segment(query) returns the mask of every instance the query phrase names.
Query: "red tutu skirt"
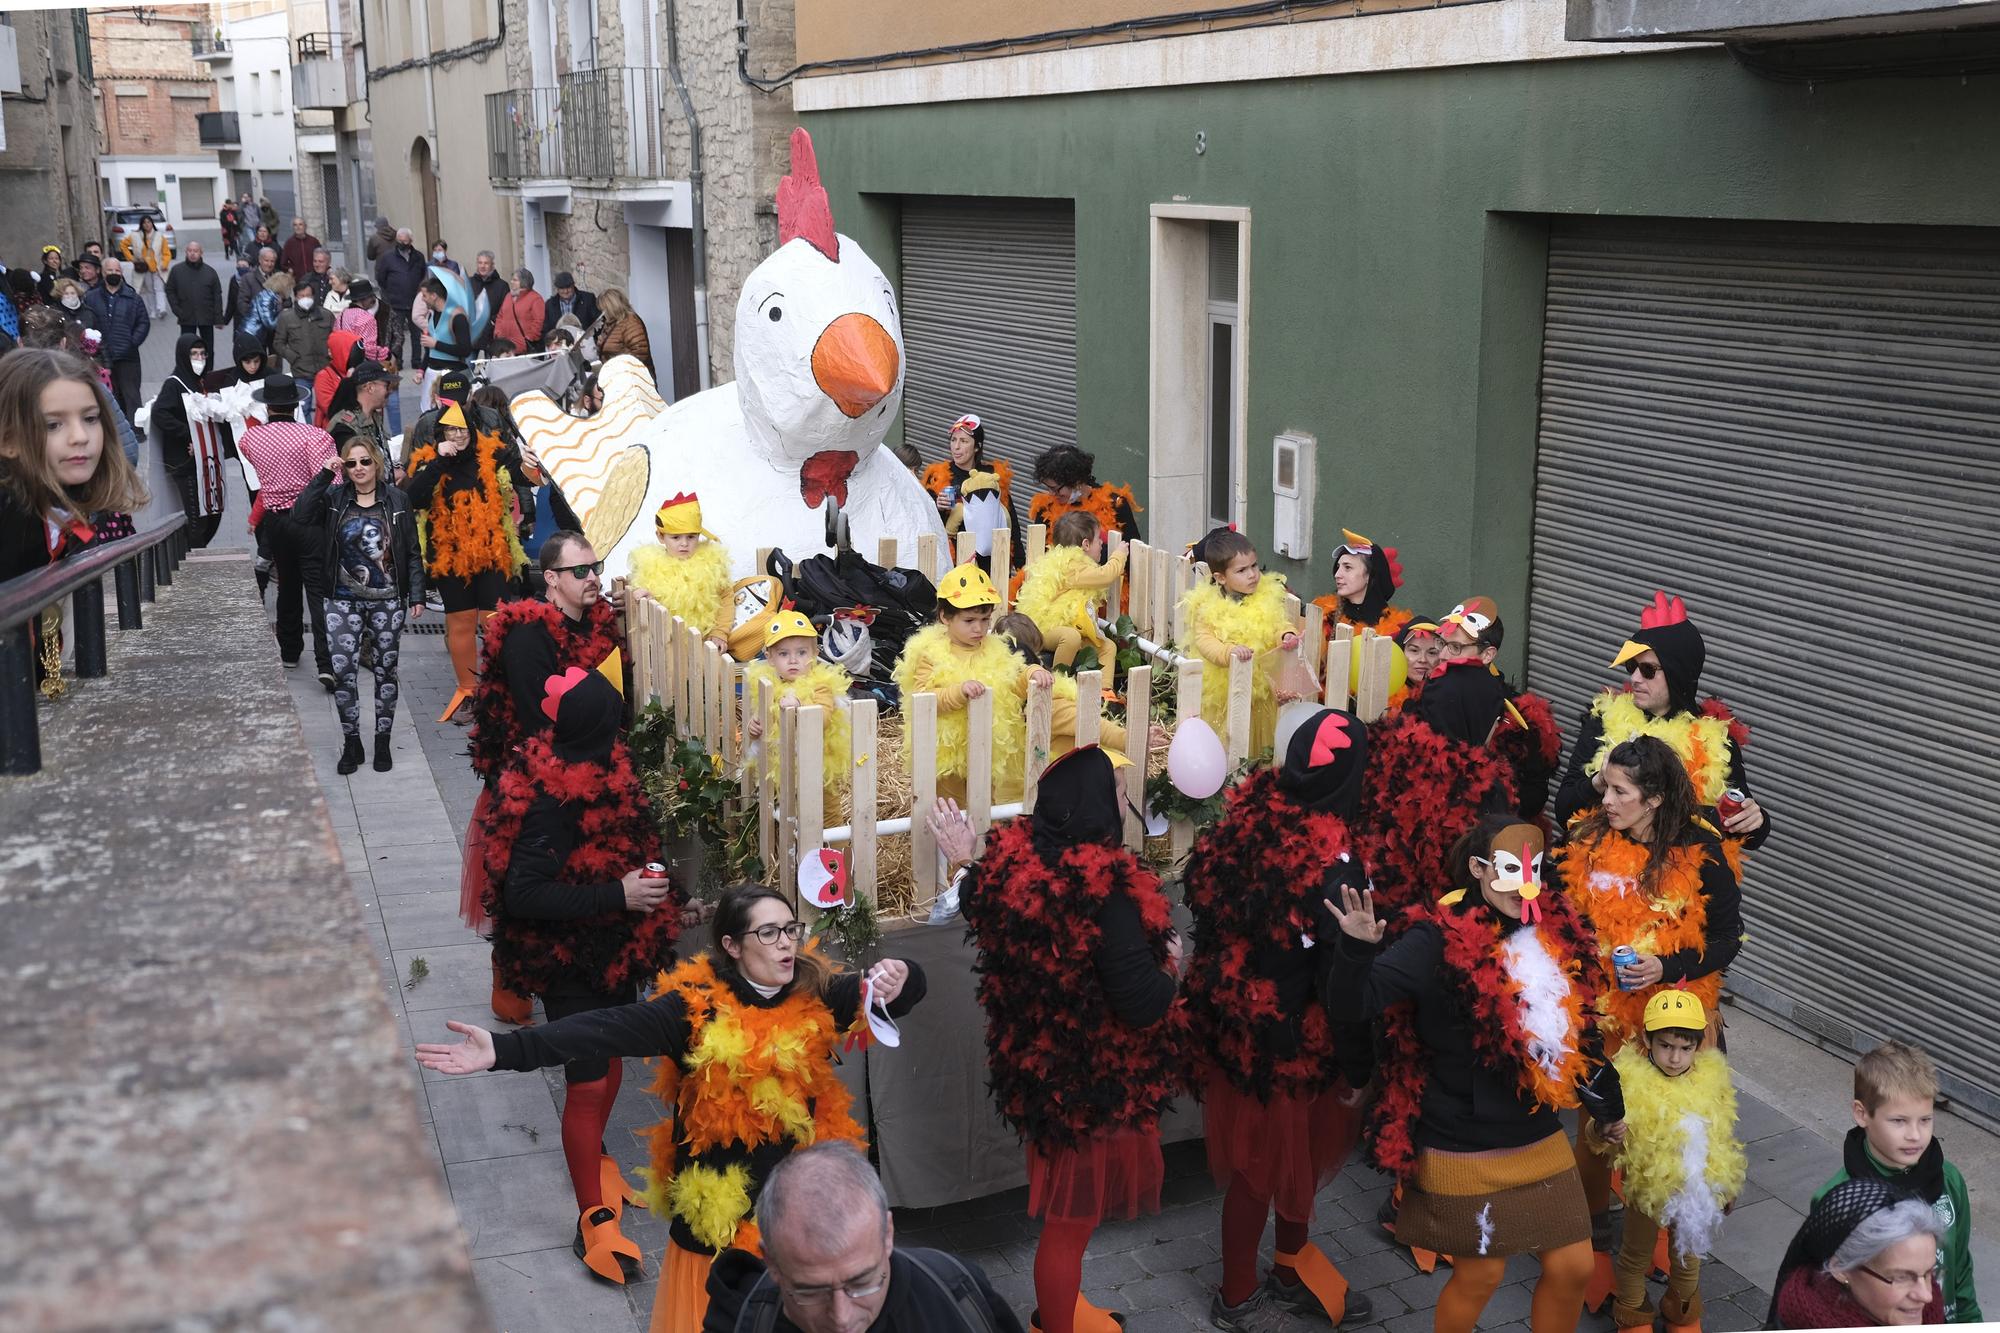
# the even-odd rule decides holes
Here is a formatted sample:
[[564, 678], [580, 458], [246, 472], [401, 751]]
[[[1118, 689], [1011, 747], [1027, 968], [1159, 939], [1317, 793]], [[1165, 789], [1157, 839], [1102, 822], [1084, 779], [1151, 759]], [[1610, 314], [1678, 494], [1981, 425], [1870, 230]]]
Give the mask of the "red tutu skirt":
[[485, 825], [494, 796], [490, 789], [482, 787], [475, 804], [465, 838], [461, 878], [460, 916], [466, 925], [481, 936], [490, 932], [490, 919], [484, 906], [484, 898], [488, 880], [483, 861]]
[[1226, 1188], [1239, 1176], [1257, 1196], [1271, 1199], [1279, 1216], [1303, 1222], [1312, 1216], [1314, 1198], [1320, 1187], [1340, 1171], [1358, 1139], [1362, 1121], [1360, 1108], [1343, 1106], [1338, 1098], [1345, 1085], [1310, 1098], [1277, 1094], [1267, 1103], [1241, 1091], [1219, 1073], [1211, 1071], [1203, 1093], [1204, 1128], [1209, 1166], [1218, 1188]]
[[1075, 1148], [1044, 1155], [1033, 1143], [1027, 1147], [1028, 1214], [1046, 1221], [1097, 1224], [1107, 1217], [1128, 1218], [1159, 1212], [1164, 1169], [1157, 1121], [1136, 1128], [1110, 1131], [1087, 1140]]

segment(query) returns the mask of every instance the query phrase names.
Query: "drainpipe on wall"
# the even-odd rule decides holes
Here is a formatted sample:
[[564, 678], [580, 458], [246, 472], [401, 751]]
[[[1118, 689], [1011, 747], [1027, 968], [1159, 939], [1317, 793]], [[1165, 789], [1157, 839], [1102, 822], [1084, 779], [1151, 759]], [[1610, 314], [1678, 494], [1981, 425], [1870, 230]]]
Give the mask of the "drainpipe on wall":
[[707, 304], [706, 242], [703, 159], [700, 123], [681, 72], [676, 0], [664, 0], [668, 42], [667, 70], [689, 125], [691, 164], [692, 255], [695, 325], [700, 387], [705, 390], [711, 386]]
[[[418, 41], [424, 58], [422, 67], [426, 106], [426, 135], [430, 148], [430, 169], [434, 177], [441, 176], [441, 155], [439, 149], [437, 107], [434, 82], [433, 50], [428, 20], [428, 4], [420, 1], [413, 6], [419, 29]], [[440, 206], [439, 228], [443, 230], [442, 206]]]

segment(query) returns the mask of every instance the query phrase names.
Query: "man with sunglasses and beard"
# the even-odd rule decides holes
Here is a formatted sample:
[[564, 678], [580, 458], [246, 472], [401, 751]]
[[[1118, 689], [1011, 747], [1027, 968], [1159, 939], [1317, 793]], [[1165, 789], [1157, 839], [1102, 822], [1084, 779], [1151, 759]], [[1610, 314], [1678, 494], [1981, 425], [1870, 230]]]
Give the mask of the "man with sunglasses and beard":
[[1741, 852], [1759, 848], [1770, 835], [1770, 818], [1750, 792], [1742, 752], [1750, 731], [1718, 698], [1699, 696], [1699, 683], [1705, 660], [1705, 642], [1680, 599], [1661, 591], [1642, 613], [1640, 629], [1625, 643], [1610, 665], [1628, 673], [1624, 691], [1606, 689], [1584, 709], [1566, 772], [1551, 804], [1559, 827], [1600, 804], [1604, 788], [1603, 763], [1612, 748], [1639, 735], [1655, 735], [1675, 749], [1694, 784], [1697, 800], [1724, 836], [1723, 845], [1732, 869], [1741, 874]]
[[[573, 669], [600, 670], [623, 692], [623, 667], [618, 657], [620, 598], [601, 584], [603, 566], [585, 535], [574, 531], [558, 531], [544, 543], [537, 557], [544, 597], [502, 602], [483, 624], [484, 646], [472, 700], [473, 723], [469, 752], [472, 767], [484, 784], [468, 826], [461, 884], [461, 916], [471, 928], [483, 934], [491, 928], [483, 903], [491, 900], [482, 847], [492, 801], [509, 766], [518, 764], [522, 743], [547, 731], [552, 724], [541, 708], [548, 680]], [[529, 1019], [530, 999], [502, 988], [496, 971], [492, 991], [492, 1010], [503, 1020], [520, 1025]]]

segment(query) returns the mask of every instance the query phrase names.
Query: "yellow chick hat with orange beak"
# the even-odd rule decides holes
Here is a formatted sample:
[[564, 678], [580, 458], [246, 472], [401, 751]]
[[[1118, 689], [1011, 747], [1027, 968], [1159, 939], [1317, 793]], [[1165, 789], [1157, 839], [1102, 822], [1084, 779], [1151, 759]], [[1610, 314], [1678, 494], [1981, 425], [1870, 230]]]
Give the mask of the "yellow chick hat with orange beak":
[[456, 402], [449, 402], [448, 407], [439, 415], [438, 424], [442, 427], [453, 427], [466, 428], [468, 423], [460, 404]]
[[937, 593], [939, 599], [954, 608], [960, 610], [999, 605], [999, 596], [988, 574], [975, 563], [967, 563], [958, 566], [947, 573], [939, 583]]
[[656, 512], [654, 523], [659, 535], [698, 535], [713, 541], [720, 541], [702, 526], [702, 513], [698, 496], [694, 493], [678, 493], [665, 501]]
[[773, 615], [765, 628], [762, 647], [767, 650], [785, 640], [792, 638], [807, 638], [817, 641], [818, 634], [810, 619], [798, 610], [782, 610]]

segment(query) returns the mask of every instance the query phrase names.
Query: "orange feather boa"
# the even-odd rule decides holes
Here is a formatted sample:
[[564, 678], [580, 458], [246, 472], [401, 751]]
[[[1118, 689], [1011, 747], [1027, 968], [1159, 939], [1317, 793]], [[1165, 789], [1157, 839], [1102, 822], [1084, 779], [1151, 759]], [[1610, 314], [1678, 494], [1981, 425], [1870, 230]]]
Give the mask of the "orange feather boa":
[[[521, 562], [515, 556], [517, 537], [512, 537], [511, 486], [503, 483], [497, 462], [501, 444], [494, 436], [478, 435], [473, 443], [478, 452], [478, 487], [450, 488], [443, 478], [423, 515], [428, 558], [427, 573], [451, 577], [468, 577], [492, 571], [511, 573]], [[437, 457], [436, 445], [425, 445], [414, 452], [410, 465], [412, 472]]]
[[[1701, 948], [1706, 943], [1706, 901], [1701, 885], [1702, 846], [1693, 844], [1672, 848], [1649, 888], [1640, 884], [1649, 859], [1646, 849], [1614, 829], [1573, 839], [1558, 854], [1563, 888], [1592, 925], [1604, 972], [1599, 991], [1599, 1010], [1605, 1020], [1608, 1048], [1641, 1033], [1644, 1007], [1659, 986], [1633, 991], [1619, 990], [1611, 960], [1612, 950], [1626, 944], [1645, 954], [1666, 956], [1687, 948]], [[1675, 985], [1695, 995], [1713, 1012], [1721, 990], [1723, 974], [1715, 973]]]

